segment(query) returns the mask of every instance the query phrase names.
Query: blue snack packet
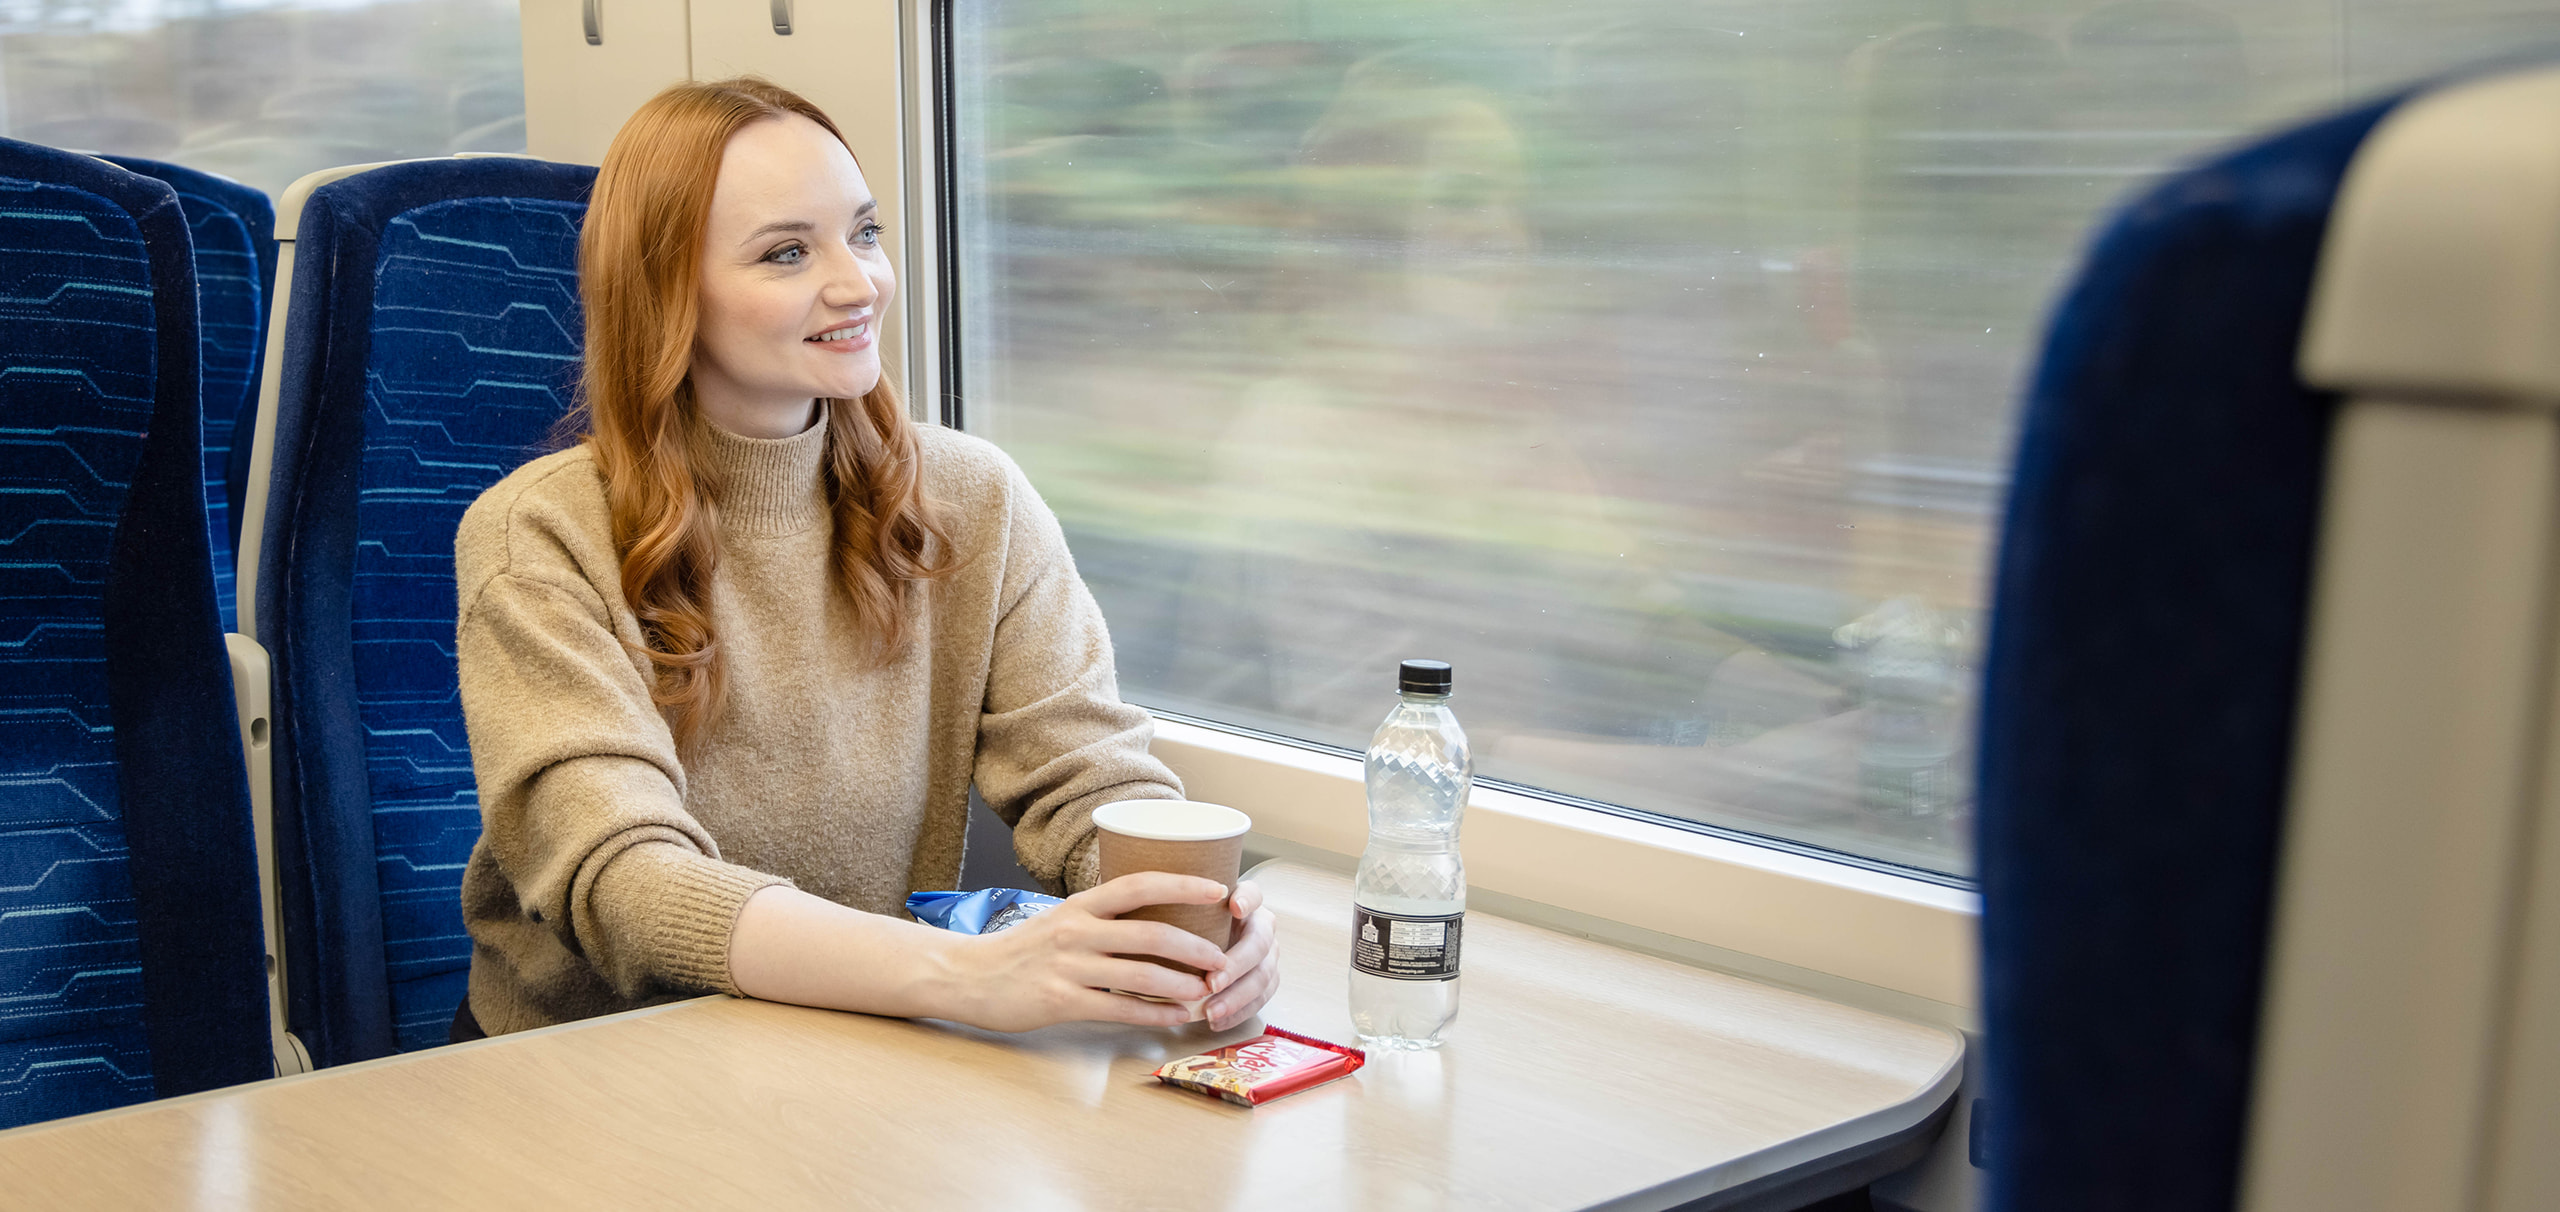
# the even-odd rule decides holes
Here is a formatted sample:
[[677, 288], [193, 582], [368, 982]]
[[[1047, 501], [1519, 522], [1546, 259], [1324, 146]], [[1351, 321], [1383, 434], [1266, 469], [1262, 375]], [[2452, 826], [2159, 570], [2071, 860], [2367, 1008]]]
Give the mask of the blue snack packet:
[[919, 922], [966, 934], [987, 934], [1006, 929], [1061, 903], [1061, 898], [1021, 889], [991, 888], [974, 891], [937, 891], [912, 893], [906, 900], [907, 911]]

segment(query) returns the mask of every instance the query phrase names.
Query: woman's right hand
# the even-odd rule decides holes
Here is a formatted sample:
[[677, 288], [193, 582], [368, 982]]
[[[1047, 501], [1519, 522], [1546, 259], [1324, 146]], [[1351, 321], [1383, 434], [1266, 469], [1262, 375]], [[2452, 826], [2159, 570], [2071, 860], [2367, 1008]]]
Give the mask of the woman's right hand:
[[[1215, 974], [1228, 964], [1224, 953], [1208, 941], [1177, 927], [1157, 922], [1120, 919], [1119, 915], [1154, 904], [1212, 904], [1228, 896], [1228, 889], [1217, 881], [1162, 872], [1129, 874], [1075, 895], [1014, 927], [971, 939], [952, 953], [967, 1012], [953, 1017], [981, 1027], [1012, 1033], [1069, 1021], [1096, 1020], [1169, 1027], [1198, 1018], [1197, 1004], [1212, 994], [1208, 980], [1125, 955], [1158, 955]], [[1186, 1002], [1191, 1006], [1151, 1002], [1107, 991], [1115, 989]]]

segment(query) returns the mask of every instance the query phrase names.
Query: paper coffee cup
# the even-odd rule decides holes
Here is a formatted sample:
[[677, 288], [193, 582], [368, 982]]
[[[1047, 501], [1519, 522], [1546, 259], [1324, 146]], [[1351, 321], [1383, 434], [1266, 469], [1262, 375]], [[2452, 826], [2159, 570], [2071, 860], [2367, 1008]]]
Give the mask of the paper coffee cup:
[[[1239, 876], [1244, 837], [1251, 827], [1250, 817], [1238, 810], [1216, 804], [1175, 800], [1129, 800], [1105, 804], [1092, 815], [1099, 832], [1100, 878], [1103, 883], [1133, 872], [1162, 871], [1220, 881], [1232, 892]], [[1146, 906], [1119, 916], [1125, 919], [1161, 921], [1198, 935], [1223, 951], [1231, 945], [1234, 922], [1228, 898], [1211, 904], [1166, 904]], [[1197, 975], [1197, 968], [1152, 956], [1136, 956]]]

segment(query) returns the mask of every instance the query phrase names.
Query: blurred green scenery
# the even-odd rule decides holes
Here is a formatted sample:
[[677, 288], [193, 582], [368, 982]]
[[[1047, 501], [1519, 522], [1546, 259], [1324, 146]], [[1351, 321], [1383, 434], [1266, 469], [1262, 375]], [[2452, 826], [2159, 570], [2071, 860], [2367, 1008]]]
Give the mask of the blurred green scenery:
[[333, 166], [470, 151], [521, 152], [525, 149], [521, 50], [516, 5], [509, 0], [0, 0], [0, 134], [53, 146], [152, 157], [228, 176], [277, 195], [302, 175]]
[[1055, 508], [1113, 629], [1124, 695], [1150, 706], [1357, 750], [1391, 702], [1399, 657], [1450, 659], [1481, 776], [1959, 877], [1969, 872], [1969, 736], [1988, 576], [2017, 404], [2049, 303], [2105, 212], [2164, 170], [2267, 127], [2447, 66], [2560, 37], [2560, 2], [1704, 2], [964, 0], [954, 6], [963, 412], [968, 427], [1005, 445]]

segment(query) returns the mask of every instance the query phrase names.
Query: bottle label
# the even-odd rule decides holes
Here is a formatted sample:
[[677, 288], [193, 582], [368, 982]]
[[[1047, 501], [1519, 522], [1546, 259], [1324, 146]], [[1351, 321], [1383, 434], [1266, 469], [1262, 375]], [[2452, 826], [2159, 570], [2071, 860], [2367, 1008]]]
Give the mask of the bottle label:
[[1412, 916], [1383, 913], [1355, 904], [1352, 961], [1355, 971], [1389, 979], [1423, 981], [1451, 980], [1459, 975], [1463, 913], [1428, 916]]

